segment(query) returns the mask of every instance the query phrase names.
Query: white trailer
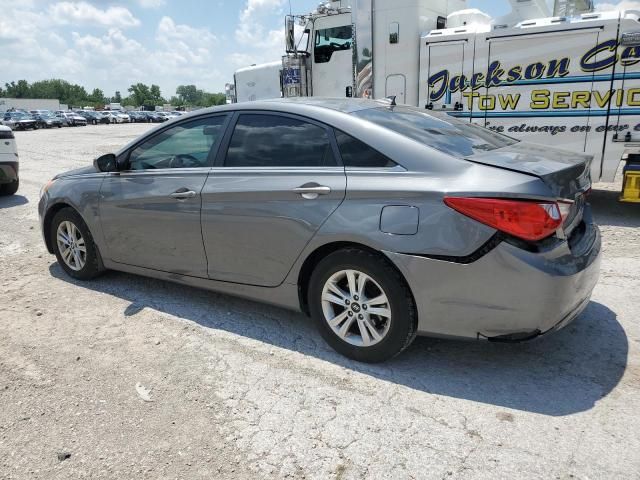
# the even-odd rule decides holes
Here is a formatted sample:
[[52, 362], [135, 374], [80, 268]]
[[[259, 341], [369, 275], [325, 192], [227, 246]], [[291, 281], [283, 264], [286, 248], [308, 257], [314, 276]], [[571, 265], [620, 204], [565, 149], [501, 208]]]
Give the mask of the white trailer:
[[466, 119], [504, 134], [534, 142], [592, 154], [594, 158], [591, 171], [593, 180], [613, 181], [622, 157], [635, 159], [640, 149], [640, 12], [585, 13], [574, 17], [560, 17], [526, 20], [510, 28], [496, 29], [491, 25], [470, 25], [430, 32], [420, 38], [420, 84], [418, 105], [435, 110], [447, 109], [453, 116]]
[[234, 80], [233, 99], [237, 102], [243, 102], [267, 99], [277, 98], [281, 97], [281, 77], [282, 61], [277, 61], [258, 65], [254, 65], [236, 71], [234, 75]]

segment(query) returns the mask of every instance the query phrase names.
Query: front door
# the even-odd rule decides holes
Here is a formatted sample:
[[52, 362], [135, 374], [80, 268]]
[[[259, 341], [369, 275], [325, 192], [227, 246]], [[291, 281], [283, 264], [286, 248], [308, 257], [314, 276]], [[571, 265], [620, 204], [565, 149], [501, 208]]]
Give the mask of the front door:
[[128, 165], [126, 170], [106, 176], [101, 189], [100, 217], [110, 259], [119, 263], [190, 276], [207, 278], [207, 264], [200, 225], [201, 193], [224, 131], [227, 115], [217, 115], [179, 123], [144, 140], [127, 153]]
[[344, 168], [338, 165], [334, 135], [330, 128], [312, 121], [285, 114], [252, 112], [239, 114], [222, 164], [213, 169], [203, 189], [202, 230], [209, 266], [209, 277], [216, 280], [273, 287], [282, 283], [296, 260], [318, 229], [344, 199], [346, 184]]

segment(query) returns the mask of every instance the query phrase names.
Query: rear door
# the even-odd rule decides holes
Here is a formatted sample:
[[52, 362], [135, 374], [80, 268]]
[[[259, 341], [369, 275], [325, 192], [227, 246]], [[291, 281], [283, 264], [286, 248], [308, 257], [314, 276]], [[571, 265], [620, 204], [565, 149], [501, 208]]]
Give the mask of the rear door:
[[227, 145], [207, 181], [203, 191], [202, 230], [209, 267], [209, 277], [216, 280], [271, 287], [281, 284], [297, 258], [318, 229], [344, 199], [346, 184], [344, 168], [338, 164], [335, 141], [332, 131], [325, 126], [310, 120], [284, 114], [267, 112], [244, 112], [236, 115], [235, 124], [226, 141]]

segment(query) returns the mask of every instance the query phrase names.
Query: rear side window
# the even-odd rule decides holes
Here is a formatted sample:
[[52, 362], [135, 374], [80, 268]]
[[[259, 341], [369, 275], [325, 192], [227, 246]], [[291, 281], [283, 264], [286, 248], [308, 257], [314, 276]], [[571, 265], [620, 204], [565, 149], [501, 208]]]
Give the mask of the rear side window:
[[362, 110], [352, 114], [399, 133], [423, 144], [454, 156], [463, 157], [500, 148], [517, 143], [517, 141], [511, 138], [472, 124], [458, 120], [447, 115], [442, 117], [429, 114], [415, 108], [396, 106]]
[[397, 166], [397, 164], [382, 154], [367, 145], [361, 141], [343, 132], [336, 130], [335, 135], [343, 162], [346, 167], [375, 168], [384, 168]]
[[225, 161], [225, 167], [313, 167], [336, 166], [336, 162], [327, 130], [314, 124], [297, 119], [278, 115], [250, 114], [244, 114], [239, 117], [232, 137]]

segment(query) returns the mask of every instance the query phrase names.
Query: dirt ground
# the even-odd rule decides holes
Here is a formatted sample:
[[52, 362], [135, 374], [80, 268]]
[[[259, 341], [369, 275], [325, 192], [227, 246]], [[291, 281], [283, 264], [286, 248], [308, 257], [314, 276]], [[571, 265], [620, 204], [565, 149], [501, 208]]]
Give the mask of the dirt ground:
[[236, 298], [112, 271], [94, 282], [78, 283], [66, 277], [42, 244], [37, 215], [39, 188], [57, 172], [87, 165], [95, 155], [115, 150], [150, 127], [146, 125], [112, 125], [17, 133], [22, 182], [18, 195], [0, 201], [0, 479], [121, 479], [280, 478], [597, 479], [640, 479], [640, 206], [617, 204], [617, 185], [598, 184], [590, 198], [605, 241], [601, 280], [585, 313], [565, 330], [531, 343], [512, 345], [420, 339], [400, 357], [381, 365], [363, 365], [343, 358], [326, 346], [305, 316]]

